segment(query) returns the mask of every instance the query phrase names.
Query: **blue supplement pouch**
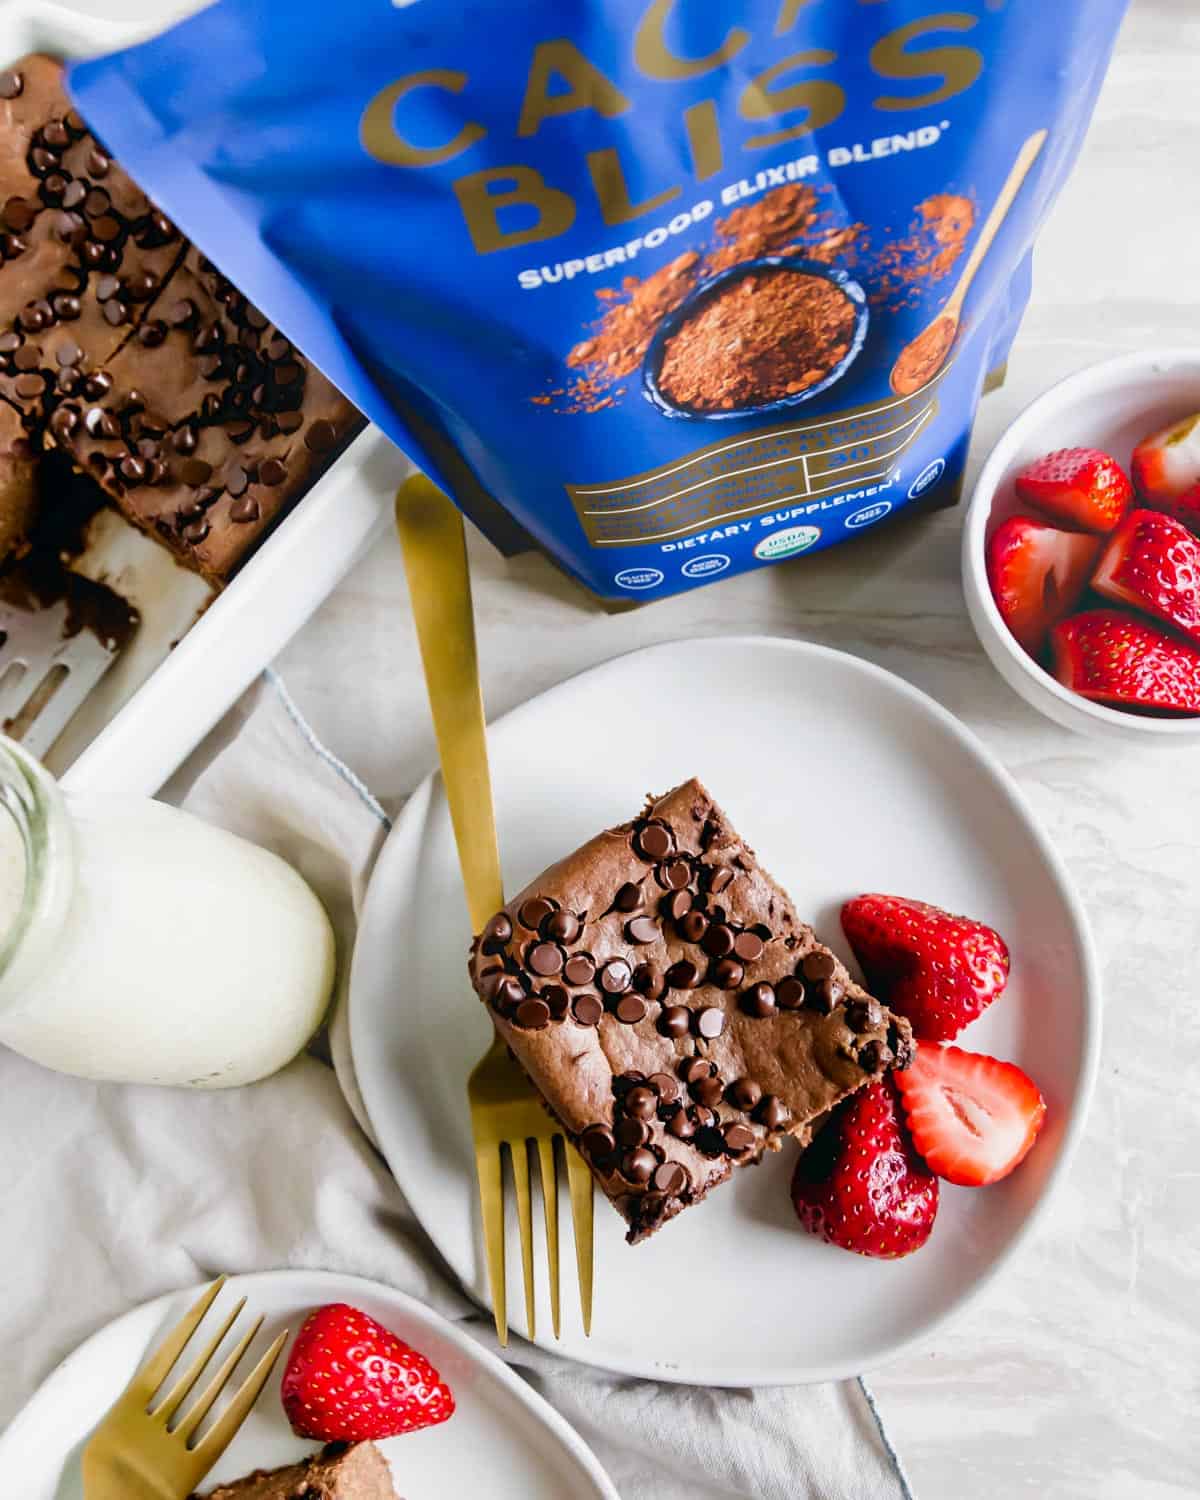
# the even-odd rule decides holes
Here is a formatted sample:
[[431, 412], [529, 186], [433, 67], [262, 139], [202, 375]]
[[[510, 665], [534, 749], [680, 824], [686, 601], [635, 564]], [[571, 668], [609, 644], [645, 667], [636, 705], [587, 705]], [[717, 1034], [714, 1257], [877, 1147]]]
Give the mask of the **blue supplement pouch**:
[[1050, 12], [1044, 0], [885, 0], [338, 0], [223, 0], [147, 44], [72, 68], [68, 82], [81, 112], [138, 181], [236, 284], [507, 551], [532, 540], [604, 599], [653, 598], [851, 538], [914, 503], [953, 503], [985, 374], [1004, 360], [1027, 294], [1030, 245], [1081, 143], [1125, 0], [1079, 0]]

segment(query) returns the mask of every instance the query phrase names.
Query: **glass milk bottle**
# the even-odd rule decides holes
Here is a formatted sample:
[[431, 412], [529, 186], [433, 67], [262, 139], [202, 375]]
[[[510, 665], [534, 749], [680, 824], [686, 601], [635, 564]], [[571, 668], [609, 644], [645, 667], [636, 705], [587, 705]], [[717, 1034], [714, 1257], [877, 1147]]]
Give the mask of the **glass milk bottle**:
[[322, 1019], [333, 984], [336, 945], [325, 910], [302, 878], [277, 856], [179, 810], [150, 799], [75, 799], [17, 745], [0, 735], [0, 1042], [50, 1068], [94, 1079], [214, 1088], [246, 1084], [276, 1071], [298, 1053]]

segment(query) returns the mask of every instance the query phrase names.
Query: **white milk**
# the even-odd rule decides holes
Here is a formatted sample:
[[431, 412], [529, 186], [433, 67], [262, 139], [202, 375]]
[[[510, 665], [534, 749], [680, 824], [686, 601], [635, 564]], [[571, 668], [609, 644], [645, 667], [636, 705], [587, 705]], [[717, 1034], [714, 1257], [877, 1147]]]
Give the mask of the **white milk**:
[[[322, 1019], [333, 984], [335, 945], [327, 915], [307, 884], [282, 859], [186, 813], [148, 799], [97, 805], [64, 798], [44, 772], [20, 760], [46, 822], [40, 871], [35, 853], [36, 908], [22, 919], [24, 933], [0, 980], [0, 1041], [48, 1067], [90, 1078], [214, 1088], [243, 1084], [272, 1073], [297, 1054]], [[0, 808], [0, 942], [21, 915], [27, 843], [11, 816]]]

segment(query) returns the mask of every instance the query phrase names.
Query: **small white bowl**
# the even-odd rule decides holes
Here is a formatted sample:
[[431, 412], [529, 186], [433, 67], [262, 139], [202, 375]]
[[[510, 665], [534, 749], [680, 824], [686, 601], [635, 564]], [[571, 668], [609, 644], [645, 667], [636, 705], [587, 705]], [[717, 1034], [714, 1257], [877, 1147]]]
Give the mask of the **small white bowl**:
[[987, 578], [986, 545], [994, 529], [1013, 513], [1029, 509], [1018, 501], [1013, 488], [1014, 475], [1030, 460], [1060, 447], [1094, 446], [1110, 453], [1127, 469], [1133, 447], [1144, 436], [1200, 409], [1200, 348], [1122, 355], [1088, 367], [1059, 382], [1031, 404], [1004, 433], [987, 459], [973, 492], [964, 524], [962, 566], [964, 590], [972, 624], [989, 659], [1013, 689], [1031, 705], [1061, 725], [1078, 732], [1146, 743], [1175, 743], [1200, 736], [1200, 717], [1164, 718], [1145, 716], [1094, 703], [1066, 689], [1021, 648], [1006, 626], [992, 596]]

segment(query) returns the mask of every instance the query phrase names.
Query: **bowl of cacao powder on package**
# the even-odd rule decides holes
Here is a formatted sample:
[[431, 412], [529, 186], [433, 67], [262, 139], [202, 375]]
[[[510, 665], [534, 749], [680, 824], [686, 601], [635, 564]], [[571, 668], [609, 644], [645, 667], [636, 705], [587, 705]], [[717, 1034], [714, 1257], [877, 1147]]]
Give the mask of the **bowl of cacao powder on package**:
[[799, 257], [765, 256], [727, 268], [703, 282], [662, 322], [647, 350], [643, 373], [645, 395], [665, 416], [721, 420], [768, 413], [802, 403], [833, 385], [848, 369], [865, 342], [869, 317], [865, 290], [841, 270]]

